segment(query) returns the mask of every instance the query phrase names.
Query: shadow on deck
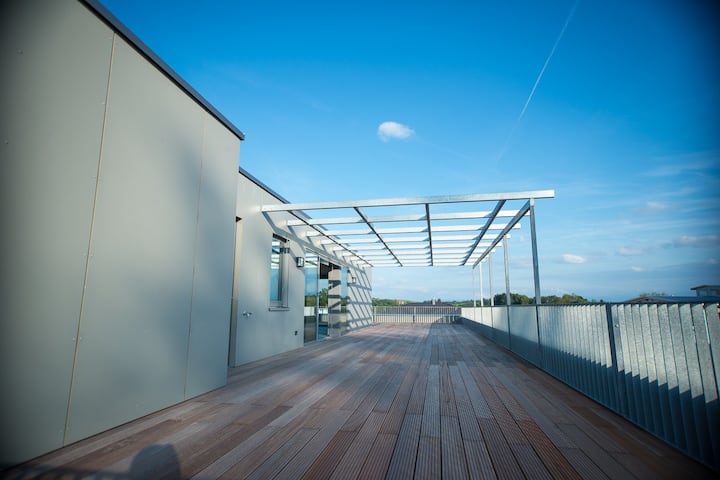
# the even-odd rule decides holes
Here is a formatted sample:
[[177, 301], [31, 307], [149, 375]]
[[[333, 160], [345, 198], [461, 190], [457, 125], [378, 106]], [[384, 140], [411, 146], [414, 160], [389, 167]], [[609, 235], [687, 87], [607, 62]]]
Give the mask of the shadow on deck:
[[108, 478], [258, 478], [433, 478], [713, 478], [713, 472], [514, 355], [480, 337], [465, 326], [449, 324], [389, 325], [361, 329], [348, 335], [232, 369], [227, 386], [36, 459], [1, 474], [3, 478]]

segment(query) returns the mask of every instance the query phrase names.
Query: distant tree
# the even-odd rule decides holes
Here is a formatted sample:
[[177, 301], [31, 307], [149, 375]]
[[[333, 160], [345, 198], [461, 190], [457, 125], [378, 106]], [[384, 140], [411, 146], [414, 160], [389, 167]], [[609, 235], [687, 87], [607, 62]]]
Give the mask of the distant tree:
[[373, 298], [372, 301], [373, 306], [397, 306], [402, 305], [409, 302], [405, 300], [389, 299]]
[[565, 294], [561, 297], [557, 297], [556, 295], [545, 296], [541, 297], [542, 304], [581, 304], [588, 303], [587, 299], [579, 295], [572, 293], [574, 294]]
[[319, 305], [324, 306], [328, 306], [328, 290], [327, 288], [323, 288], [319, 293]]
[[642, 297], [652, 297], [663, 296], [667, 296], [667, 293], [665, 292], [646, 292], [644, 293], [640, 293], [639, 296]]
[[[535, 300], [523, 294], [515, 293], [511, 292], [510, 296], [512, 305], [524, 305], [533, 304]], [[506, 305], [506, 293], [499, 293], [494, 296], [494, 305]]]
[[[472, 300], [464, 300], [460, 301], [454, 301], [450, 302], [452, 306], [456, 307], [465, 308], [470, 308], [474, 306], [474, 301]], [[479, 306], [479, 300], [477, 303], [478, 303]]]

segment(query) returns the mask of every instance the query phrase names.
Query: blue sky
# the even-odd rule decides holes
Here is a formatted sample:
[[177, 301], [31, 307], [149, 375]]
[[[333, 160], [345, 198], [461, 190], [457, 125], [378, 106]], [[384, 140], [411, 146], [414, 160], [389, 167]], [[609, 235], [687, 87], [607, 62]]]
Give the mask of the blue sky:
[[[690, 296], [692, 286], [720, 283], [720, 38], [717, 8], [710, 1], [579, 1], [295, 2], [275, 1], [259, 2], [102, 0], [103, 4], [231, 121], [247, 135], [241, 147], [240, 165], [293, 203], [393, 197], [555, 189], [557, 198], [537, 201], [536, 211], [542, 294], [576, 293], [592, 299], [623, 300], [650, 291]], [[429, 298], [462, 299], [474, 296], [470, 269], [374, 269], [374, 296], [420, 300]], [[529, 227], [525, 222], [509, 243], [511, 290], [533, 295]], [[504, 290], [502, 252], [494, 260], [494, 293]], [[383, 122], [396, 122], [395, 128], [378, 131]], [[489, 295], [487, 271], [484, 267], [484, 294]]]

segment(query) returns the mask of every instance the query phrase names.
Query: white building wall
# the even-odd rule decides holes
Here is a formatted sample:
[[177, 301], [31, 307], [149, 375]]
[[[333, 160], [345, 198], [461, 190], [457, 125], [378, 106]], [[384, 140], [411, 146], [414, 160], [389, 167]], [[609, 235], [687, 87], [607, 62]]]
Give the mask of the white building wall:
[[[296, 258], [305, 256], [306, 248], [310, 247], [316, 253], [339, 266], [346, 266], [350, 275], [356, 278], [356, 283], [348, 286], [348, 308], [347, 325], [342, 327], [343, 331], [368, 325], [372, 322], [371, 283], [371, 272], [346, 264], [330, 250], [308, 240], [302, 227], [288, 228], [287, 221], [296, 218], [285, 212], [262, 213], [261, 206], [282, 203], [282, 199], [241, 172], [238, 176], [237, 202], [238, 234], [236, 241], [235, 265], [236, 273], [234, 299], [235, 303], [230, 343], [230, 365], [239, 365], [298, 348], [303, 347], [305, 270], [296, 266]], [[273, 233], [287, 239], [290, 252], [287, 256], [288, 282], [288, 301], [286, 309], [270, 308], [270, 280], [271, 246]]]
[[348, 288], [348, 326], [350, 330], [370, 325], [373, 321], [372, 304], [372, 270], [368, 269], [353, 269], [352, 271], [356, 281], [354, 284], [350, 284]]
[[3, 77], [0, 93], [2, 146], [0, 219], [4, 236], [0, 253], [0, 382], [4, 399], [0, 415], [0, 465], [20, 462], [225, 384], [229, 333], [236, 178], [240, 139], [164, 73], [83, 4], [72, 0], [18, 1], [3, 5], [0, 60]]
[[[4, 396], [0, 413], [0, 467], [23, 461], [226, 384], [228, 358], [237, 365], [303, 346], [304, 270], [295, 266], [295, 258], [306, 254], [303, 240], [289, 238], [288, 308], [280, 310], [269, 309], [270, 244], [273, 230], [283, 235], [283, 213], [270, 220], [260, 212], [261, 205], [281, 200], [237, 171], [240, 139], [238, 132], [135, 45], [82, 2], [74, 0], [15, 0], [5, 3], [0, 18], [0, 115], [0, 220], [4, 234], [0, 250], [0, 384]], [[366, 324], [370, 315], [370, 272], [350, 269], [358, 284], [349, 286], [349, 323], [352, 328]], [[233, 293], [233, 254], [235, 258], [237, 290]], [[236, 314], [231, 316], [231, 297], [235, 302]]]
[[[280, 203], [278, 199], [240, 173], [238, 177], [237, 215], [240, 219], [242, 235], [237, 241], [236, 257], [237, 279], [237, 314], [233, 321], [233, 334], [230, 357], [232, 365], [238, 365], [303, 346], [304, 282], [304, 270], [295, 266], [294, 258], [304, 256], [304, 250], [297, 242], [289, 241], [290, 254], [287, 267], [288, 273], [287, 309], [270, 309], [270, 281], [271, 243], [274, 230], [261, 210], [262, 205]], [[280, 215], [279, 226], [284, 227]], [[278, 229], [281, 235], [286, 234]]]

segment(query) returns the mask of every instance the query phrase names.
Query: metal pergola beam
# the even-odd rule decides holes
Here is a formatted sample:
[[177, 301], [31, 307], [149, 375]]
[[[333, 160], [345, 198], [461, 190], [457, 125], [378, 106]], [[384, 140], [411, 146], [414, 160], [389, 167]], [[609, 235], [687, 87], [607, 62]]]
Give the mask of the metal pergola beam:
[[[532, 235], [535, 242], [534, 222], [532, 207], [536, 198], [554, 198], [554, 190], [538, 190], [523, 192], [394, 198], [369, 200], [310, 203], [292, 203], [265, 205], [260, 208], [268, 219], [274, 212], [288, 212], [293, 218], [285, 218], [284, 224], [291, 232], [297, 227], [307, 227], [301, 234], [309, 242], [361, 265], [374, 266], [404, 266], [477, 265], [503, 241], [507, 240], [512, 229], [521, 228], [520, 221], [530, 210]], [[492, 208], [476, 208], [464, 205], [474, 203], [493, 203]], [[443, 212], [433, 212], [433, 205], [444, 204]], [[311, 218], [310, 213], [323, 211], [319, 218]], [[534, 265], [537, 272], [536, 247], [534, 243]], [[498, 224], [498, 218], [509, 219], [508, 223]], [[528, 201], [519, 211], [517, 207], [521, 201]], [[397, 214], [387, 211], [394, 208]]]
[[505, 200], [500, 200], [497, 204], [493, 210], [489, 218], [481, 230], [476, 237], [467, 255], [462, 262], [462, 266], [466, 265], [467, 261], [471, 257], [481, 240], [489, 229], [500, 211], [505, 204]]
[[473, 266], [474, 268], [479, 263], [480, 263], [485, 256], [489, 254], [492, 250], [512, 228], [513, 226], [521, 220], [530, 209], [530, 201], [528, 201], [518, 212], [513, 218], [491, 244], [476, 261]]
[[554, 190], [540, 190], [535, 191], [482, 194], [450, 195], [437, 196], [410, 197], [353, 201], [323, 202], [315, 203], [294, 203], [265, 205], [261, 208], [263, 212], [271, 212], [301, 210], [318, 210], [329, 209], [377, 207], [401, 206], [431, 204], [452, 203], [482, 202], [506, 200], [526, 200], [532, 198], [554, 198]]
[[[360, 218], [354, 217], [337, 217], [333, 218], [324, 218], [312, 219], [307, 222], [299, 220], [288, 220], [288, 226], [299, 225], [332, 225], [355, 224], [363, 224], [366, 222]], [[489, 217], [493, 212], [480, 211], [476, 212], [436, 213], [430, 216], [430, 221], [467, 220], [480, 219]], [[374, 216], [368, 216], [368, 220], [373, 223], [412, 222], [417, 222], [424, 221], [427, 216], [420, 214], [415, 215]], [[511, 218], [518, 212], [514, 210], [500, 212], [497, 216], [498, 218], [502, 217]]]
[[429, 204], [426, 203], [425, 206], [426, 218], [427, 226], [428, 240], [430, 256], [430, 266], [434, 265], [433, 247], [432, 238], [432, 231]]
[[369, 222], [366, 216], [360, 207], [354, 207], [355, 210], [366, 223], [369, 228], [377, 237], [380, 241], [385, 247], [392, 257], [394, 257], [397, 262], [402, 266], [402, 262], [398, 258], [393, 251], [385, 242], [380, 234], [376, 230], [373, 225]]

